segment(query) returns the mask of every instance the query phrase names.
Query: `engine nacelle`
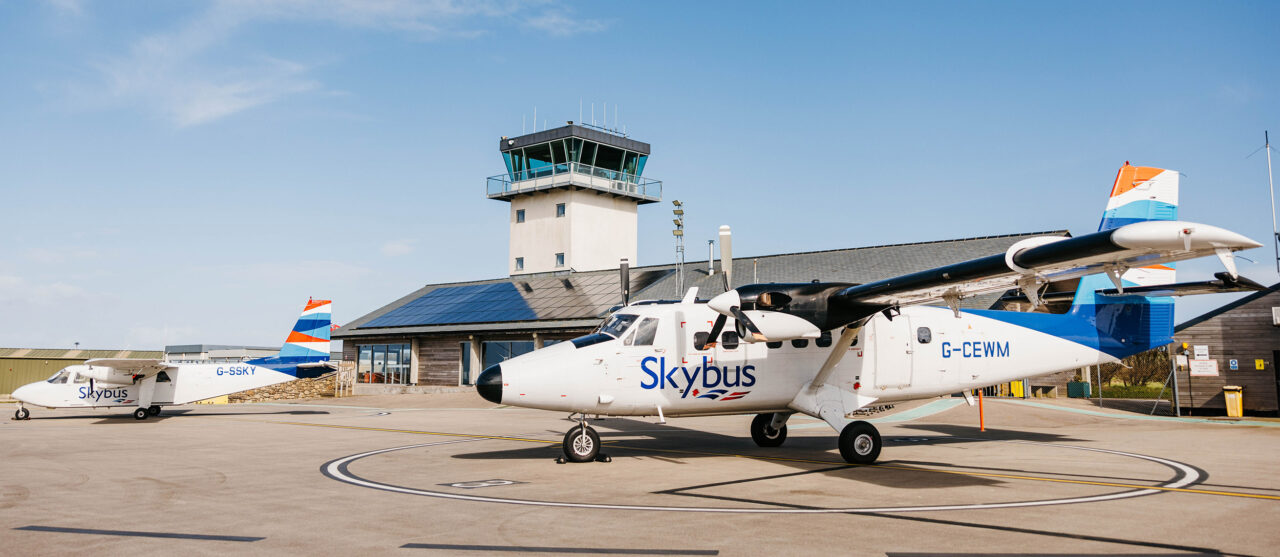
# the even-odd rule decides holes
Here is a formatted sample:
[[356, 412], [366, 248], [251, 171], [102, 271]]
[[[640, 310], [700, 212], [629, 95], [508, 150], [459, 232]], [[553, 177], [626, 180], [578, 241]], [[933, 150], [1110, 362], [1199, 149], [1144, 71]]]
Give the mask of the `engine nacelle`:
[[77, 372], [79, 376], [92, 379], [98, 383], [113, 385], [130, 385], [134, 383], [134, 376], [132, 372], [124, 370], [117, 370], [113, 368], [102, 366], [91, 366], [85, 365], [78, 367]]
[[[758, 328], [768, 341], [781, 341], [805, 338], [815, 339], [822, 335], [819, 328], [803, 318], [790, 314], [772, 311], [747, 310], [743, 311]], [[753, 336], [742, 331], [738, 331], [743, 342], [751, 343], [756, 342]], [[741, 329], [741, 323], [737, 326]]]

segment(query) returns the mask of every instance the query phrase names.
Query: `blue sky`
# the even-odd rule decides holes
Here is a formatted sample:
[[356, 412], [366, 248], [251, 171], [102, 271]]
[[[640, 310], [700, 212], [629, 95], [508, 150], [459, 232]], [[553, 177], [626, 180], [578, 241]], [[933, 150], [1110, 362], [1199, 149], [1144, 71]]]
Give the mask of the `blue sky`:
[[[1271, 235], [1265, 163], [1261, 131], [1280, 133], [1278, 3], [910, 3], [498, 2], [287, 0], [127, 3], [63, 0], [33, 3], [0, 0], [0, 187], [4, 232], [0, 245], [0, 346], [156, 348], [181, 342], [279, 344], [307, 296], [333, 298], [336, 321], [345, 323], [426, 283], [498, 277], [506, 273], [507, 204], [484, 198], [484, 177], [502, 172], [496, 138], [519, 133], [534, 111], [549, 125], [577, 119], [580, 100], [601, 114], [604, 103], [633, 137], [654, 145], [646, 175], [665, 181], [664, 197], [686, 202], [690, 255], [696, 258], [721, 223], [734, 226], [735, 252], [741, 256], [1067, 228], [1077, 234], [1094, 231], [1117, 167], [1125, 161], [1183, 171], [1181, 218], [1224, 226], [1265, 242]], [[641, 208], [641, 265], [673, 260], [667, 203]], [[1278, 280], [1269, 247], [1245, 253], [1241, 272], [1267, 284]], [[1181, 265], [1180, 279], [1208, 278], [1218, 265], [1209, 260]], [[1208, 297], [1180, 304], [1181, 320], [1226, 300]]]

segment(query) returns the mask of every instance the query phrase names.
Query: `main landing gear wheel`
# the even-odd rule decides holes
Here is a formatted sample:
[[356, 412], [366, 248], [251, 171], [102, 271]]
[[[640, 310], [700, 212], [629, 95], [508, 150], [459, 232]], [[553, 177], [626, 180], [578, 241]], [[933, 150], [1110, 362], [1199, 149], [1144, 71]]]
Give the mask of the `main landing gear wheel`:
[[136, 420], [144, 420], [148, 417], [149, 413], [147, 408], [139, 407], [132, 413]]
[[840, 435], [838, 444], [841, 455], [846, 461], [852, 464], [871, 464], [877, 459], [882, 447], [882, 442], [880, 434], [874, 426], [864, 421], [855, 421], [845, 426]]
[[566, 434], [563, 441], [563, 451], [566, 459], [570, 462], [589, 462], [595, 460], [600, 448], [599, 436], [590, 426], [578, 425], [569, 430]]
[[161, 411], [161, 407], [158, 405], [153, 405], [147, 408], [147, 413], [151, 416], [158, 416]]
[[761, 447], [777, 447], [782, 445], [787, 436], [787, 428], [785, 424], [776, 430], [772, 428], [773, 414], [758, 414], [753, 420], [750, 427], [751, 437], [756, 444]]
[[15, 420], [25, 420], [29, 419], [29, 410], [25, 408], [20, 408], [15, 411]]

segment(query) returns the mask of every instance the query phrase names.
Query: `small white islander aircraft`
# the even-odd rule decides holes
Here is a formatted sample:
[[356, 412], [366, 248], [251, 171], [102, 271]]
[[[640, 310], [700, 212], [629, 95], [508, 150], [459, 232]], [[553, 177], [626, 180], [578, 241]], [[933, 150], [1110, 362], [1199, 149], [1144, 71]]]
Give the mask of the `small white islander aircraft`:
[[278, 355], [239, 363], [178, 363], [152, 359], [91, 359], [82, 364], [69, 366], [59, 371], [47, 380], [22, 386], [11, 394], [19, 403], [14, 419], [22, 420], [30, 418], [26, 405], [56, 408], [136, 407], [132, 415], [140, 421], [159, 414], [162, 406], [182, 404], [303, 378], [316, 377], [329, 371], [331, 307], [330, 300], [309, 300]]
[[[1179, 172], [1125, 164], [1119, 171], [1098, 232], [1076, 237], [1039, 237], [1019, 241], [1003, 253], [865, 284], [830, 283], [754, 284], [731, 289], [703, 303], [692, 289], [680, 302], [636, 302], [617, 310], [592, 334], [514, 358], [487, 368], [476, 381], [478, 394], [493, 403], [578, 413], [581, 421], [565, 435], [562, 448], [568, 461], [585, 462], [598, 456], [599, 438], [584, 416], [690, 416], [756, 414], [749, 431], [758, 446], [773, 447], [784, 443], [788, 417], [797, 412], [820, 419], [839, 432], [838, 450], [848, 463], [874, 463], [882, 448], [880, 435], [871, 423], [851, 419], [852, 413], [873, 403], [928, 398], [1117, 360], [1171, 342], [1174, 315], [1173, 296], [1261, 288], [1236, 274], [1233, 252], [1261, 245], [1243, 236], [1217, 227], [1176, 220]], [[1071, 309], [1064, 314], [961, 309], [961, 298], [1017, 289], [1037, 308], [1049, 283], [1079, 278]], [[1175, 284], [1172, 262], [1216, 254], [1226, 268], [1217, 281]], [[732, 270], [727, 227], [721, 227], [723, 270]]]

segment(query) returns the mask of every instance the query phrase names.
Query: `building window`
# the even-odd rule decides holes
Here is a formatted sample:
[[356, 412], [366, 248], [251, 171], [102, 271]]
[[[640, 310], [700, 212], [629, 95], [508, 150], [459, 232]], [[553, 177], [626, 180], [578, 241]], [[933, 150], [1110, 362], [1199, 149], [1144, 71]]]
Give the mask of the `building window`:
[[482, 341], [483, 361], [484, 363], [483, 368], [487, 368], [492, 365], [500, 363], [508, 359], [533, 351], [533, 341]]
[[520, 209], [516, 211], [516, 223], [525, 223], [525, 209]]
[[359, 383], [380, 384], [409, 384], [410, 378], [410, 366], [412, 361], [410, 344], [375, 344], [377, 345], [358, 345], [357, 374], [357, 379]]
[[556, 205], [556, 218], [564, 217], [566, 213], [566, 206], [563, 202]]
[[565, 266], [565, 258], [564, 253], [555, 253], [555, 267], [559, 268]]
[[514, 267], [516, 271], [522, 271], [524, 268], [524, 257], [516, 257], [515, 260]]

